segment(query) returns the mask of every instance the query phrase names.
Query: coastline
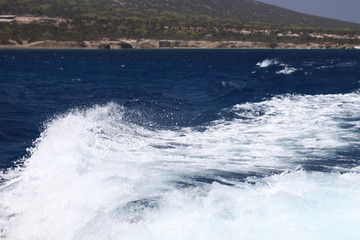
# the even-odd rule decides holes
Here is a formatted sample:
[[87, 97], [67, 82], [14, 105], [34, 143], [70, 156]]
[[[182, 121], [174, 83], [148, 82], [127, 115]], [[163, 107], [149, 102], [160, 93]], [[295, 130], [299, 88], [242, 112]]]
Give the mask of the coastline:
[[355, 45], [349, 44], [340, 45], [333, 43], [325, 43], [321, 44], [317, 43], [278, 43], [256, 42], [234, 41], [224, 41], [180, 40], [166, 40], [144, 39], [120, 39], [116, 41], [103, 40], [99, 41], [85, 41], [81, 42], [69, 41], [62, 41], [48, 40], [33, 42], [29, 43], [25, 41], [21, 43], [14, 41], [10, 41], [12, 44], [4, 45], [0, 45], [0, 49], [80, 49], [155, 49], [355, 49]]

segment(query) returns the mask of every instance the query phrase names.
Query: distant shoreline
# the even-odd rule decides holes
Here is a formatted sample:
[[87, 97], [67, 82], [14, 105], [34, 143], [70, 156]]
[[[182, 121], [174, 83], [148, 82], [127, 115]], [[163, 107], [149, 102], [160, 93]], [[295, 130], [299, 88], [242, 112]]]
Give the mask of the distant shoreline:
[[76, 49], [119, 49], [355, 49], [355, 44], [345, 44], [340, 46], [333, 43], [326, 43], [322, 44], [316, 43], [277, 43], [255, 42], [233, 41], [220, 41], [174, 40], [165, 40], [143, 39], [135, 40], [137, 39], [122, 39], [117, 41], [101, 40], [103, 41], [86, 41], [82, 42], [68, 41], [62, 41], [48, 40], [29, 43], [28, 42], [20, 43], [10, 40], [11, 44], [5, 45], [0, 45], [0, 49]]

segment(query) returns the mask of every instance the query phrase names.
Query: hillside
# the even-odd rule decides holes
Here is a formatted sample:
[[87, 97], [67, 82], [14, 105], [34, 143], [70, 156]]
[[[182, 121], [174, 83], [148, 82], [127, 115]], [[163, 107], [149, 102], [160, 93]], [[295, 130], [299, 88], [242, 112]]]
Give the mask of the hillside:
[[[0, 22], [0, 43], [7, 44], [12, 40], [19, 42], [25, 41], [30, 42], [46, 40], [69, 41], [75, 41], [79, 42], [104, 39], [115, 40], [120, 38], [145, 39], [201, 40], [216, 41], [231, 40], [276, 43], [283, 42], [300, 43], [313, 42], [321, 44], [329, 42], [338, 44], [340, 46], [344, 44], [358, 44], [360, 39], [359, 35], [360, 25], [336, 20], [303, 14], [251, 0], [97, 0], [0, 0], [0, 14], [13, 14], [18, 16], [12, 23]], [[54, 18], [47, 21], [45, 17]]]
[[351, 23], [338, 20], [320, 17], [299, 13], [272, 5], [252, 0], [62, 0], [0, 0], [0, 12], [3, 14], [45, 14], [49, 16], [70, 16], [73, 12], [95, 8], [107, 11], [111, 8], [121, 8], [144, 11], [152, 10], [156, 13], [165, 11], [188, 15], [204, 15], [216, 18], [224, 18], [237, 19], [244, 22], [259, 22], [273, 24], [281, 26], [294, 26], [305, 27], [328, 28], [340, 28], [360, 30], [360, 24]]
[[229, 18], [238, 19], [244, 22], [261, 22], [284, 26], [314, 27], [321, 28], [344, 28], [360, 30], [360, 24], [351, 23], [342, 21], [299, 13], [272, 5], [252, 0], [181, 0], [165, 0], [161, 1], [157, 0], [108, 0], [108, 2], [116, 2], [120, 5], [127, 8], [148, 9], [158, 9], [158, 10], [175, 12], [190, 15], [205, 15], [218, 18]]

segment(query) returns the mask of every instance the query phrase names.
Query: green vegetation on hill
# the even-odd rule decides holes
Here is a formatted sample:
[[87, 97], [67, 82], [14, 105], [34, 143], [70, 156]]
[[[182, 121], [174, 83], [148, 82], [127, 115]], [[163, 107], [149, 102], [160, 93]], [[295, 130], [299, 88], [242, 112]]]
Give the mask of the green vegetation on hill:
[[[271, 6], [277, 11], [285, 11], [287, 20], [282, 23], [276, 23], [280, 20], [266, 21], [266, 15], [263, 8], [270, 5], [263, 4], [250, 0], [239, 0], [240, 5], [227, 6], [237, 0], [226, 0], [222, 10], [218, 0], [185, 0], [181, 1], [177, 0], [93, 0], [0, 0], [0, 14], [7, 14], [55, 17], [60, 17], [67, 20], [56, 24], [50, 23], [33, 23], [29, 24], [9, 23], [0, 23], [0, 42], [4, 44], [10, 39], [20, 42], [24, 40], [31, 41], [48, 40], [76, 41], [109, 39], [114, 40], [121, 38], [131, 38], [138, 39], [142, 38], [188, 40], [235, 40], [269, 42], [290, 42], [301, 43], [310, 41], [315, 42], [336, 42], [340, 44], [350, 43], [354, 44], [360, 41], [350, 38], [360, 33], [355, 28], [360, 29], [359, 25], [321, 18], [317, 21], [317, 16], [309, 19], [315, 23], [306, 26], [290, 24], [289, 17], [292, 12], [294, 20], [304, 15]], [[346, 39], [320, 38], [310, 37], [309, 33], [338, 34], [336, 35], [350, 36]], [[235, 10], [242, 6], [246, 6], [251, 9], [254, 16], [242, 17], [244, 11]], [[336, 21], [335, 27], [341, 24], [342, 28], [319, 28], [323, 25], [328, 26], [321, 21], [331, 23]], [[228, 15], [224, 15], [221, 10], [226, 11], [230, 8]], [[290, 33], [299, 35], [298, 37], [288, 36]], [[270, 18], [275, 16], [270, 13]]]

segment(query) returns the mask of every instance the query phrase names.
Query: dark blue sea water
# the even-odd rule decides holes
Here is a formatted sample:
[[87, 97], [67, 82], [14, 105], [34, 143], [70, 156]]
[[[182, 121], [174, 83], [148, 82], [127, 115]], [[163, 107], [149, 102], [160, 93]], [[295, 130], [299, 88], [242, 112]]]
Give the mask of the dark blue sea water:
[[360, 207], [360, 51], [352, 50], [134, 50], [126, 51], [0, 50], [0, 167], [4, 172], [0, 189], [0, 235], [6, 239], [307, 239], [357, 239]]

